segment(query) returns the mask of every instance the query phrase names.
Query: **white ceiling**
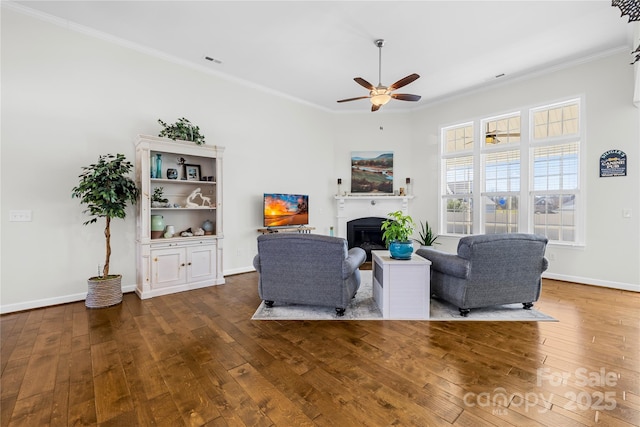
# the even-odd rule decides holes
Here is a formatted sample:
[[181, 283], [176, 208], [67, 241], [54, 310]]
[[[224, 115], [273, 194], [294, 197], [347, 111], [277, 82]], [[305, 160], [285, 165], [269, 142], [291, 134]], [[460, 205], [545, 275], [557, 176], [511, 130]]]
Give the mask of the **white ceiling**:
[[[414, 109], [463, 92], [620, 49], [632, 49], [632, 28], [609, 1], [512, 1], [26, 1], [10, 2], [12, 7], [96, 34], [108, 35], [132, 45], [210, 70], [248, 84], [333, 111], [368, 111], [371, 105], [367, 99], [338, 104], [336, 100], [367, 95], [368, 91], [353, 81], [353, 77], [362, 77], [374, 85], [378, 85], [378, 51], [374, 39], [386, 39], [382, 52], [382, 84], [388, 85], [414, 72], [422, 77], [396, 92], [422, 95], [420, 102], [393, 101], [380, 109], [387, 111]], [[219, 64], [204, 60], [205, 55], [223, 62]]]

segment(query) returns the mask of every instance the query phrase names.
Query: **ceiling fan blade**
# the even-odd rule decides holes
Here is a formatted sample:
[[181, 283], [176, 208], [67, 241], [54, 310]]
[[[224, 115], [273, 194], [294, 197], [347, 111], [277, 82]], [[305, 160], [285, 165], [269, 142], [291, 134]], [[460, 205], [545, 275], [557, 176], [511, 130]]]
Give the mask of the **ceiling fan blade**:
[[357, 77], [353, 79], [359, 84], [369, 90], [374, 90], [375, 88], [372, 84], [360, 77]]
[[391, 94], [391, 98], [406, 101], [417, 101], [421, 99], [421, 95], [405, 94]]
[[502, 131], [496, 130], [494, 131], [489, 131], [485, 133], [485, 137], [490, 137], [494, 138], [501, 137], [518, 137], [521, 135], [520, 132], [511, 132], [513, 133]]
[[409, 84], [416, 80], [420, 77], [418, 74], [414, 73], [414, 74], [409, 75], [399, 80], [388, 87], [389, 90], [395, 90]]
[[380, 109], [381, 106], [379, 105], [372, 104], [372, 106], [371, 111], [374, 112]]
[[516, 137], [520, 136], [520, 133], [518, 132], [511, 133], [505, 132], [490, 132], [485, 134], [487, 135], [485, 136], [499, 137], [503, 137], [507, 136]]
[[338, 100], [337, 102], [339, 103], [352, 101], [362, 99], [370, 98], [370, 96], [359, 96], [361, 97], [357, 97], [346, 99]]

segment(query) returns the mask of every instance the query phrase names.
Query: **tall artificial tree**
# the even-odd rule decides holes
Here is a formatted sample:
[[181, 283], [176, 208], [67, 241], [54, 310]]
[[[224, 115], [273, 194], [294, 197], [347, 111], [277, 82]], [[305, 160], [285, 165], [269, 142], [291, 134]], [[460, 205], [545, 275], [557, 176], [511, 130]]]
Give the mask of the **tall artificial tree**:
[[109, 278], [109, 272], [111, 249], [110, 241], [111, 235], [110, 229], [111, 219], [116, 218], [124, 219], [126, 215], [126, 208], [128, 203], [136, 204], [138, 198], [139, 190], [134, 181], [128, 176], [133, 167], [123, 154], [109, 154], [99, 156], [99, 161], [89, 166], [82, 167], [83, 172], [79, 175], [80, 183], [72, 189], [72, 197], [80, 199], [81, 203], [87, 205], [87, 209], [83, 212], [93, 217], [82, 224], [85, 225], [97, 222], [98, 218], [105, 218], [105, 226], [104, 231], [106, 247], [106, 256], [104, 264], [102, 277]]

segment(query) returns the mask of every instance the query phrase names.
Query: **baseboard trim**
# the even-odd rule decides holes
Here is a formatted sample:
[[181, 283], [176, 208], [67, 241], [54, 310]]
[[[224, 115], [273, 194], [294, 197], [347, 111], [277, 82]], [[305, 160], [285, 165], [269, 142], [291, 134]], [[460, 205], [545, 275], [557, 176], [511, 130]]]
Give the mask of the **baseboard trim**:
[[[34, 309], [81, 301], [86, 300], [87, 292], [67, 295], [57, 297], [49, 298], [27, 301], [19, 303], [3, 305], [0, 306], [0, 314], [4, 314]], [[135, 284], [129, 285], [122, 286], [123, 293], [134, 292], [136, 288]]]
[[549, 279], [564, 281], [582, 284], [616, 289], [635, 292], [640, 292], [640, 285], [636, 284], [600, 280], [576, 276], [551, 273], [545, 272], [542, 277]]
[[244, 267], [240, 268], [227, 270], [224, 273], [225, 276], [229, 275], [233, 275], [247, 273], [256, 271], [255, 268], [251, 267]]

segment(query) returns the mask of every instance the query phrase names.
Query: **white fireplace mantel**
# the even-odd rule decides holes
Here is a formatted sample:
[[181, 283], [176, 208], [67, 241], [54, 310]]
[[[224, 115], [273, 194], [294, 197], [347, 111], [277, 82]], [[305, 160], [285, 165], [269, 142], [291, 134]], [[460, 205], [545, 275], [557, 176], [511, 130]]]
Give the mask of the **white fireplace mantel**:
[[401, 196], [369, 195], [364, 195], [352, 196], [348, 195], [346, 196], [335, 196], [337, 207], [337, 231], [336, 236], [340, 237], [347, 238], [347, 223], [351, 220], [368, 217], [376, 217], [387, 218], [389, 213], [401, 210], [405, 215], [409, 215], [409, 201], [414, 197], [409, 195]]

